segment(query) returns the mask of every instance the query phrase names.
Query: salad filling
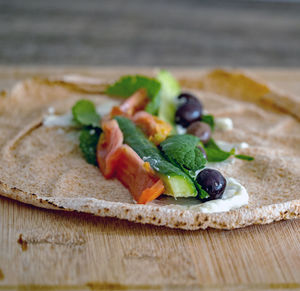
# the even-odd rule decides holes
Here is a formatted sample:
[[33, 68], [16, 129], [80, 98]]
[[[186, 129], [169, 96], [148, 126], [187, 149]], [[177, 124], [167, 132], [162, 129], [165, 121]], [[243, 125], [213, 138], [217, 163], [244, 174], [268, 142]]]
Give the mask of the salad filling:
[[[178, 83], [168, 71], [161, 71], [156, 78], [150, 78], [138, 75], [132, 76], [125, 76], [107, 87], [106, 94], [113, 97], [124, 98], [123, 103], [113, 100], [97, 107], [90, 100], [80, 100], [72, 108], [72, 112], [64, 115], [56, 115], [53, 107], [44, 118], [43, 125], [47, 127], [72, 127], [79, 131], [79, 145], [83, 155], [87, 162], [98, 167], [103, 175], [107, 179], [117, 178], [130, 192], [134, 200], [138, 203], [145, 204], [154, 200], [154, 203], [172, 199], [175, 205], [182, 204], [189, 209], [208, 213], [226, 211], [243, 206], [248, 203], [248, 194], [245, 188], [234, 179], [229, 177], [225, 178], [215, 166], [224, 161], [232, 161], [236, 158], [251, 161], [253, 157], [235, 153], [238, 149], [248, 147], [247, 143], [231, 144], [213, 139], [213, 130], [233, 130], [232, 120], [228, 118], [216, 118], [212, 115], [205, 113], [203, 103], [195, 96], [186, 92], [182, 92]], [[174, 197], [162, 198], [155, 200], [163, 194]]]

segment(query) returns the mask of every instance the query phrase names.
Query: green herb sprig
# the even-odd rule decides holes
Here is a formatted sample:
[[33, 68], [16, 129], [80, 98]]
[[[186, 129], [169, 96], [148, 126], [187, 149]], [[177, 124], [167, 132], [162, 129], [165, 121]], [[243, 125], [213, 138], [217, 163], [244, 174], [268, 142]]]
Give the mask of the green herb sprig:
[[80, 129], [79, 141], [80, 143], [79, 145], [83, 155], [87, 162], [94, 165], [97, 165], [96, 152], [97, 144], [102, 130], [100, 126], [101, 117], [97, 114], [95, 106], [92, 102], [88, 100], [82, 99], [77, 102], [72, 108], [73, 119], [78, 125]]
[[233, 156], [236, 158], [244, 160], [250, 161], [254, 160], [254, 158], [250, 156], [238, 154], [235, 154], [235, 148], [233, 148], [229, 151], [223, 151], [216, 143], [212, 137], [207, 144], [204, 147], [207, 157], [207, 161], [210, 162], [221, 162], [227, 160], [229, 157]]

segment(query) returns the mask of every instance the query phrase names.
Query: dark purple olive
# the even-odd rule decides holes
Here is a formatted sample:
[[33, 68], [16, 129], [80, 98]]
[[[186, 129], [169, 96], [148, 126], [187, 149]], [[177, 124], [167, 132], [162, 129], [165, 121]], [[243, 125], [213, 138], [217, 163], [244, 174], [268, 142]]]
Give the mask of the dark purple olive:
[[202, 189], [206, 191], [209, 195], [209, 196], [205, 201], [221, 198], [225, 190], [226, 184], [226, 180], [222, 174], [218, 171], [213, 169], [206, 168], [199, 173], [196, 179], [199, 184], [201, 185]]
[[203, 144], [205, 144], [210, 140], [211, 136], [211, 130], [210, 126], [206, 123], [199, 121], [195, 122], [194, 122], [190, 125], [189, 125], [187, 129], [187, 133], [198, 137]]
[[201, 120], [203, 112], [203, 107], [201, 103], [197, 98], [192, 95], [187, 93], [182, 93], [184, 94], [179, 95], [178, 99], [180, 100], [180, 104], [178, 108], [177, 109], [175, 116], [175, 121], [176, 123], [182, 125], [183, 127], [187, 127], [193, 122]]
[[179, 102], [180, 104], [184, 104], [188, 102], [200, 103], [201, 105], [202, 107], [202, 105], [199, 99], [191, 94], [189, 93], [182, 93], [178, 96]]

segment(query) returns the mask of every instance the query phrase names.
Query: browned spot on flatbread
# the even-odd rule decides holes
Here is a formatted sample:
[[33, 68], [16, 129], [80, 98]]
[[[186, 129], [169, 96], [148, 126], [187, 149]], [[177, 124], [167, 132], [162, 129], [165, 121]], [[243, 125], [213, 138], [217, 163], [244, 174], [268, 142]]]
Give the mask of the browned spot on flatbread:
[[63, 87], [71, 91], [80, 93], [97, 94], [105, 92], [106, 89], [109, 84], [106, 82], [101, 83], [97, 84], [82, 84], [70, 82], [65, 82], [67, 81], [56, 79], [58, 80], [50, 80], [46, 78], [42, 78], [36, 77], [35, 76], [34, 81], [43, 85], [54, 87], [54, 86]]
[[18, 239], [17, 242], [18, 243], [21, 245], [22, 251], [27, 251], [28, 245], [27, 241], [23, 239], [22, 234], [20, 234]]
[[143, 285], [125, 285], [116, 283], [104, 282], [89, 282], [85, 285], [91, 290], [157, 290], [162, 289], [161, 286]]
[[7, 95], [7, 91], [3, 90], [1, 91], [0, 92], [0, 97], [6, 97]]
[[4, 274], [2, 270], [0, 268], [0, 280], [3, 280], [4, 278]]

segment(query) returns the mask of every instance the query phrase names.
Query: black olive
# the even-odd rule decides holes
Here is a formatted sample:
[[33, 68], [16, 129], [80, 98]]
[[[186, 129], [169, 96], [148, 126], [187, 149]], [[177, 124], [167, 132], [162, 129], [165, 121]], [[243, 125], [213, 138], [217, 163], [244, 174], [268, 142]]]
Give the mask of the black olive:
[[182, 93], [184, 94], [179, 95], [178, 99], [180, 100], [180, 104], [178, 108], [177, 109], [175, 116], [175, 121], [176, 123], [182, 125], [183, 127], [187, 127], [193, 122], [201, 120], [203, 112], [203, 107], [201, 103], [197, 98], [192, 95], [187, 93]]
[[203, 144], [205, 144], [210, 140], [211, 136], [211, 130], [210, 126], [206, 123], [198, 121], [196, 122], [194, 122], [190, 125], [189, 125], [187, 129], [187, 133], [193, 135], [197, 136]]
[[178, 96], [179, 102], [180, 104], [184, 104], [188, 102], [192, 102], [199, 103], [202, 105], [199, 99], [191, 94], [189, 93], [182, 93]]
[[205, 201], [221, 198], [225, 190], [226, 184], [226, 180], [222, 174], [218, 171], [213, 169], [206, 168], [199, 173], [196, 179], [199, 184], [201, 185], [202, 189], [206, 191], [209, 195], [209, 196]]

